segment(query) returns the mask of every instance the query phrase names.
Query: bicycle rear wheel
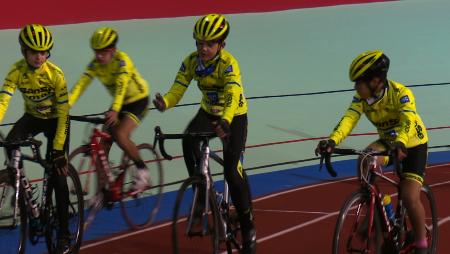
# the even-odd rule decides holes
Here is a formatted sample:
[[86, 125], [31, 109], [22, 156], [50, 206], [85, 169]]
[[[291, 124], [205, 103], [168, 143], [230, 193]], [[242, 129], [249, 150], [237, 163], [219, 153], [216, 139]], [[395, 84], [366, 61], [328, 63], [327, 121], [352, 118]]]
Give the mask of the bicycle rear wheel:
[[[69, 240], [68, 245], [69, 253], [78, 253], [81, 245], [83, 233], [84, 211], [84, 204], [82, 192], [77, 172], [73, 166], [69, 163], [68, 168], [68, 173], [66, 178], [67, 186], [66, 192], [67, 191], [69, 200], [68, 209], [68, 228], [69, 232], [61, 232], [65, 229], [61, 229], [58, 217], [58, 211], [56, 201], [55, 192], [58, 191], [65, 192], [62, 190], [55, 190], [54, 184], [49, 182], [46, 195], [46, 204], [44, 212], [44, 219], [46, 227], [46, 242], [48, 250], [50, 254], [57, 253], [57, 244], [59, 235], [68, 233]], [[75, 190], [73, 193], [68, 190]]]
[[[20, 186], [19, 198], [18, 203], [19, 209], [17, 212], [17, 218], [15, 222], [14, 219], [15, 193], [16, 195], [15, 188], [7, 179], [2, 179], [0, 186], [0, 249], [2, 253], [17, 253], [21, 254], [25, 253], [25, 249], [28, 233], [28, 217], [27, 210], [23, 194], [23, 190]], [[7, 174], [7, 170], [1, 170], [1, 174]]]
[[426, 224], [428, 243], [429, 248], [428, 249], [428, 253], [431, 254], [437, 253], [438, 237], [438, 220], [436, 204], [434, 196], [429, 186], [423, 184], [421, 191], [421, 200], [424, 207], [426, 220], [425, 222]]
[[[423, 185], [421, 189], [421, 195], [420, 193], [421, 202], [424, 208], [425, 214], [425, 222], [426, 234], [428, 242], [428, 252], [426, 253], [432, 254], [437, 253], [438, 235], [438, 223], [436, 206], [434, 196], [430, 189], [427, 185]], [[399, 239], [404, 239], [404, 241], [400, 242], [400, 246], [404, 249], [408, 249], [415, 239], [414, 232], [412, 225], [409, 219], [407, 210], [404, 207], [402, 219], [403, 218], [402, 228], [405, 230], [402, 230], [403, 235], [400, 236]]]
[[209, 213], [203, 217], [204, 207], [204, 195], [202, 199], [199, 193], [206, 189], [205, 182], [201, 177], [195, 176], [185, 180], [178, 191], [172, 219], [172, 233], [173, 253], [177, 254], [181, 253], [185, 254], [190, 253], [218, 253], [219, 245], [219, 213], [215, 194], [212, 190], [209, 195]]
[[[381, 254], [381, 247], [383, 239], [381, 229], [381, 221], [376, 206], [373, 212], [373, 219], [372, 228], [369, 230], [369, 223], [371, 215], [370, 206], [370, 195], [361, 189], [351, 195], [346, 201], [340, 211], [336, 225], [333, 240], [332, 254], [355, 253], [374, 253]], [[371, 237], [367, 237], [370, 231]]]
[[124, 166], [122, 190], [122, 198], [120, 203], [122, 212], [125, 219], [129, 226], [134, 229], [138, 229], [150, 225], [153, 221], [159, 209], [162, 194], [163, 184], [163, 172], [161, 160], [152, 145], [144, 143], [137, 146], [139, 150], [140, 155], [147, 167], [149, 187], [144, 190], [144, 191], [136, 193], [133, 189], [133, 182], [137, 169], [133, 162], [128, 157], [124, 155], [122, 159], [122, 166]]

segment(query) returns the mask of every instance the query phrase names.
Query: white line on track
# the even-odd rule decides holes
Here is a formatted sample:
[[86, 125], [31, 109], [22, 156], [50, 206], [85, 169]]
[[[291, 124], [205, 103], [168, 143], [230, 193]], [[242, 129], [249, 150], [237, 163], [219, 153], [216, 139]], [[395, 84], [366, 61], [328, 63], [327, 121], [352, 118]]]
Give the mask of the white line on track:
[[[330, 217], [337, 215], [340, 211], [335, 211], [314, 219], [297, 225], [267, 236], [258, 239], [257, 242], [260, 243], [271, 239], [288, 233], [299, 229], [320, 221], [324, 220]], [[167, 222], [162, 224], [139, 230], [114, 237], [100, 241], [84, 245], [80, 248], [82, 250], [125, 238], [145, 232], [153, 231], [154, 230], [165, 227], [171, 224], [173, 222]], [[353, 177], [340, 180], [321, 183], [305, 186], [300, 187], [285, 191], [276, 193], [255, 199], [254, 198], [253, 202], [257, 202], [297, 191], [319, 187], [347, 181], [355, 180], [357, 177]], [[436, 183], [429, 186], [433, 187], [448, 184], [450, 183], [450, 181], [444, 181], [446, 182]], [[439, 221], [438, 226], [450, 221], [450, 216]], [[432, 168], [444, 166], [450, 166], [450, 163], [446, 163], [448, 164], [434, 165], [426, 168]]]

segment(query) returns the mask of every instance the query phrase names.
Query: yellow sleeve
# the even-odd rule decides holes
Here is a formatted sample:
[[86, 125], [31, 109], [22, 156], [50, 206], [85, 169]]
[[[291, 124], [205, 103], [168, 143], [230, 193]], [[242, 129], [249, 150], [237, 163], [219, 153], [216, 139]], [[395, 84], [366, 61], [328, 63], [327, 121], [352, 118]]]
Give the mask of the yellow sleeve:
[[351, 132], [356, 125], [360, 118], [363, 113], [363, 107], [361, 99], [355, 96], [350, 106], [335, 128], [330, 136], [330, 140], [331, 138], [337, 144], [341, 143]]
[[66, 82], [64, 76], [61, 74], [56, 76], [55, 90], [56, 104], [57, 102], [56, 109], [58, 118], [56, 132], [55, 137], [53, 143], [53, 150], [64, 150], [64, 144], [66, 140], [68, 132], [69, 126], [69, 120], [68, 115], [69, 113], [68, 94]]
[[131, 78], [132, 72], [131, 68], [132, 64], [129, 60], [123, 59], [122, 58], [119, 62], [119, 67], [118, 72], [114, 74], [117, 75], [115, 82], [116, 87], [113, 102], [110, 109], [116, 112], [118, 112], [121, 110], [126, 92]]
[[0, 121], [1, 123], [3, 119], [7, 110], [9, 103], [9, 102], [15, 91], [17, 87], [18, 75], [20, 75], [18, 70], [14, 68], [15, 69], [11, 70], [5, 79], [4, 83], [0, 92]]
[[88, 67], [74, 86], [70, 92], [69, 99], [69, 106], [71, 107], [75, 104], [79, 97], [83, 94], [85, 90], [91, 83], [94, 77], [94, 72]]
[[224, 81], [225, 85], [224, 90], [224, 94], [225, 102], [222, 119], [226, 120], [230, 125], [238, 107], [239, 103], [242, 103], [243, 95], [243, 90], [242, 86], [240, 70], [237, 62], [234, 61], [225, 69], [224, 74]]
[[167, 110], [168, 109], [176, 105], [180, 101], [187, 89], [190, 83], [193, 78], [189, 56], [183, 62], [176, 76], [174, 83], [168, 92], [164, 96], [163, 98], [165, 102]]
[[399, 94], [397, 102], [399, 106], [398, 108], [400, 116], [400, 125], [396, 128], [397, 136], [395, 141], [399, 141], [406, 145], [408, 144], [409, 138], [409, 133], [414, 126], [410, 126], [415, 122], [417, 112], [416, 114], [415, 98], [410, 89], [404, 88]]

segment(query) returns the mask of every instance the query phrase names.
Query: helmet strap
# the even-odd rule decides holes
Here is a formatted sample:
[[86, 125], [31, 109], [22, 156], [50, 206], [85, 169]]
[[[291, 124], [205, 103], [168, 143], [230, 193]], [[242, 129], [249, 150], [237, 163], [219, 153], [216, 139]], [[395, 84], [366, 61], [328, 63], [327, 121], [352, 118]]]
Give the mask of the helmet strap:
[[387, 80], [384, 78], [379, 77], [381, 78], [380, 82], [374, 86], [372, 86], [370, 82], [367, 82], [365, 83], [370, 92], [372, 97], [375, 98], [377, 98], [378, 97], [380, 92], [387, 84]]

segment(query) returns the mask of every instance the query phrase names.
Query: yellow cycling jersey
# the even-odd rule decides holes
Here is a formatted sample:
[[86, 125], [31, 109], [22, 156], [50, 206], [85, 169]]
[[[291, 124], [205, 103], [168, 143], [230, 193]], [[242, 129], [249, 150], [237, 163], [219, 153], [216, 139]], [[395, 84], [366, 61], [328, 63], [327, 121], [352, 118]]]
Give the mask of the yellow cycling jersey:
[[69, 105], [73, 106], [78, 99], [92, 81], [96, 76], [107, 89], [114, 99], [110, 109], [114, 111], [119, 112], [123, 105], [129, 104], [149, 96], [149, 88], [147, 82], [143, 79], [131, 60], [126, 53], [117, 50], [109, 64], [103, 65], [97, 62], [95, 58], [91, 61], [83, 74], [71, 91], [69, 97]]
[[64, 75], [61, 69], [49, 61], [46, 61], [39, 69], [30, 69], [24, 58], [14, 64], [6, 77], [2, 88], [0, 92], [0, 122], [2, 121], [8, 106], [10, 100], [17, 88], [21, 91], [25, 105], [25, 112], [35, 117], [43, 119], [49, 119], [58, 118], [57, 128], [53, 145], [53, 149], [58, 150], [62, 150], [65, 142], [69, 124], [68, 117], [68, 110], [69, 112], [67, 87]]
[[372, 124], [376, 126], [380, 138], [389, 142], [398, 141], [402, 142], [408, 148], [417, 146], [417, 145], [426, 143], [428, 140], [426, 128], [419, 115], [416, 110], [415, 98], [410, 89], [399, 83], [389, 80], [379, 99], [373, 101], [361, 99], [357, 93], [353, 98], [352, 103], [330, 136], [330, 138], [338, 144], [344, 140], [350, 133], [359, 120], [361, 115], [364, 113]]
[[180, 100], [189, 86], [192, 79], [196, 80], [197, 84], [203, 95], [201, 102], [201, 107], [208, 113], [212, 115], [219, 116], [230, 124], [234, 116], [247, 113], [247, 102], [244, 94], [239, 66], [237, 61], [230, 53], [225, 50], [221, 50], [217, 57], [211, 60], [206, 63], [202, 63], [197, 52], [191, 53], [183, 62], [178, 72], [174, 83], [168, 93], [164, 95], [164, 99], [167, 109], [175, 106]]

